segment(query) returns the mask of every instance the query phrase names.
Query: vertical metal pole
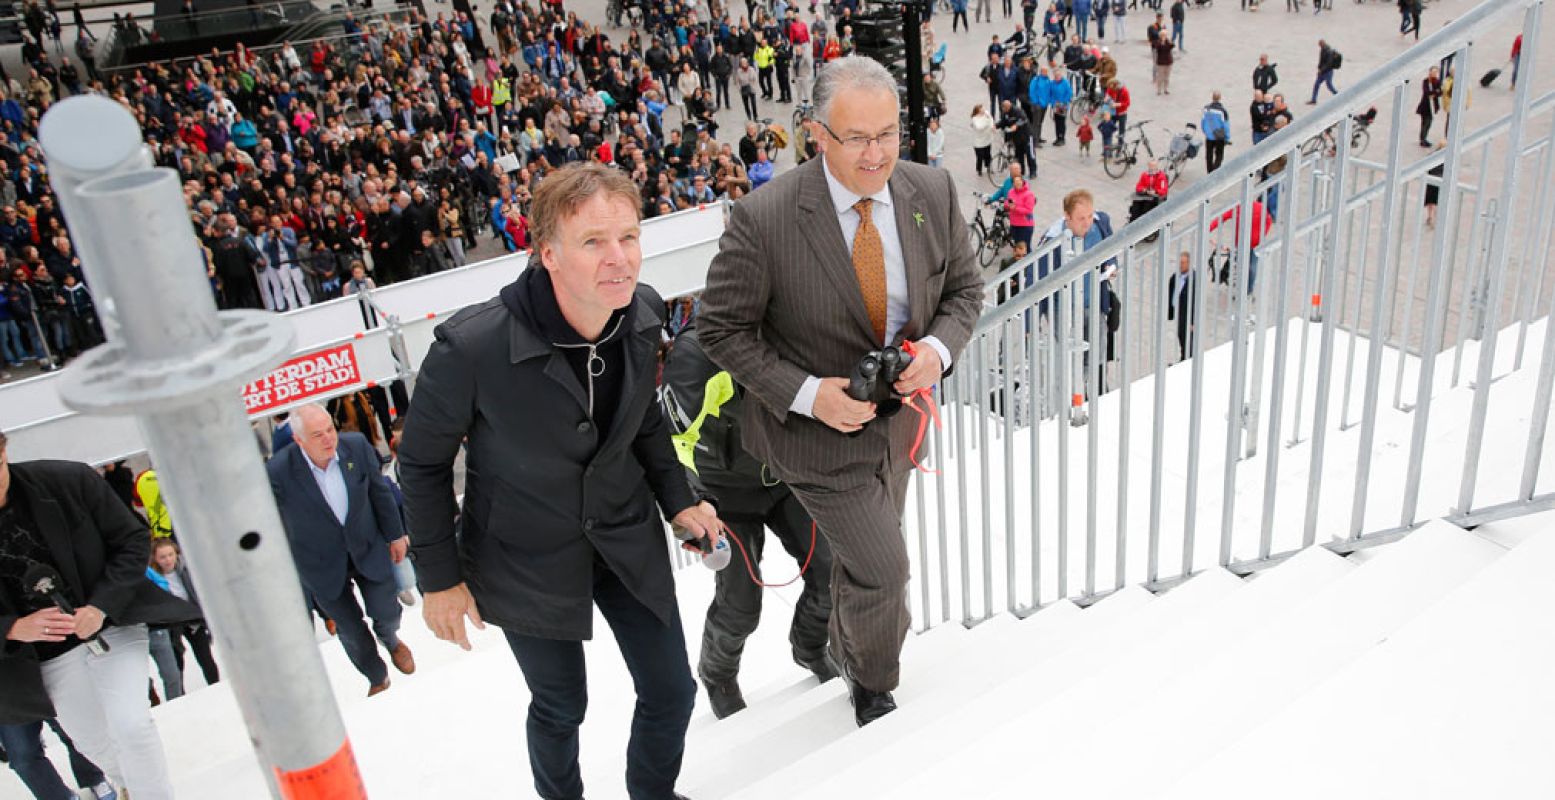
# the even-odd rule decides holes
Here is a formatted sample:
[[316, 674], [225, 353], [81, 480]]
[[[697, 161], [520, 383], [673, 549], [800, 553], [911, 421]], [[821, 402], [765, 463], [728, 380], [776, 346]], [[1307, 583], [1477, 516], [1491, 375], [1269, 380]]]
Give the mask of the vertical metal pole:
[[[40, 124], [39, 135], [49, 167], [49, 183], [65, 218], [86, 218], [74, 193], [77, 187], [92, 179], [153, 168], [154, 161], [142, 138], [138, 124], [128, 110], [109, 98], [98, 95], [78, 95], [55, 104]], [[77, 232], [72, 235], [88, 283], [94, 287], [101, 283], [99, 272], [116, 259], [115, 242]], [[94, 299], [105, 337], [111, 340], [117, 327], [118, 310], [115, 298], [104, 297], [99, 294]]]
[[1053, 327], [1056, 339], [1055, 350], [1059, 359], [1057, 373], [1060, 406], [1063, 410], [1057, 417], [1058, 454], [1057, 463], [1058, 490], [1057, 505], [1057, 592], [1060, 599], [1068, 597], [1068, 522], [1069, 496], [1069, 430], [1072, 411], [1071, 388], [1072, 330], [1074, 283], [1063, 286], [1052, 307], [1054, 312]]
[[1545, 333], [1540, 367], [1531, 414], [1528, 440], [1525, 451], [1523, 472], [1520, 480], [1518, 499], [1525, 502], [1532, 499], [1541, 466], [1543, 446], [1546, 437], [1551, 405], [1552, 387], [1555, 383], [1555, 302], [1552, 303], [1545, 322]]
[[1268, 444], [1265, 460], [1264, 487], [1260, 533], [1259, 559], [1267, 559], [1271, 554], [1280, 449], [1278, 445], [1281, 429], [1289, 338], [1292, 321], [1287, 315], [1291, 272], [1293, 267], [1299, 204], [1300, 170], [1299, 150], [1293, 147], [1287, 157], [1288, 166], [1284, 180], [1287, 197], [1282, 204], [1288, 203], [1289, 213], [1284, 214], [1277, 293], [1277, 310], [1274, 316], [1277, 325], [1271, 381]]
[[[1360, 239], [1353, 266], [1347, 264], [1347, 272], [1355, 275], [1354, 291], [1346, 291], [1345, 304], [1354, 303], [1354, 318], [1349, 332], [1344, 372], [1344, 385], [1341, 398], [1339, 431], [1347, 430], [1352, 426], [1349, 420], [1349, 406], [1352, 394], [1355, 355], [1357, 347], [1357, 340], [1360, 335], [1366, 270], [1368, 262], [1372, 204], [1369, 200], [1361, 210], [1360, 236], [1356, 237], [1354, 227], [1350, 231], [1350, 240]], [[1385, 220], [1380, 248], [1386, 249], [1389, 245], [1386, 236], [1389, 220]], [[1376, 290], [1379, 297], [1383, 294], [1381, 286]], [[1390, 182], [1386, 191], [1393, 190]], [[1373, 326], [1378, 318], [1373, 315]], [[1345, 278], [1348, 287], [1348, 274]]]
[[[1415, 522], [1431, 401], [1437, 351], [1444, 324], [1447, 301], [1444, 274], [1455, 245], [1456, 226], [1450, 223], [1457, 217], [1458, 193], [1457, 189], [1462, 155], [1464, 98], [1467, 92], [1454, 91], [1452, 99], [1447, 130], [1447, 144], [1442, 181], [1440, 217], [1443, 223], [1437, 226], [1427, 296], [1419, 372], [1404, 497], [1400, 510], [1400, 527], [1412, 527]], [[1472, 49], [1466, 44], [1455, 53], [1455, 74], [1459, 77], [1472, 74]]]
[[[1464, 469], [1456, 508], [1459, 513], [1469, 513], [1472, 509], [1479, 462], [1481, 454], [1498, 336], [1499, 313], [1508, 257], [1508, 246], [1511, 235], [1510, 224], [1497, 226], [1488, 262], [1489, 286], [1484, 298], [1485, 318], [1466, 448]], [[1508, 136], [1505, 173], [1499, 206], [1508, 221], [1512, 216], [1512, 203], [1517, 191], [1520, 178], [1518, 167], [1523, 146], [1525, 121], [1531, 99], [1531, 80], [1524, 80], [1516, 89]], [[1530, 76], [1536, 74], [1542, 5], [1536, 2], [1527, 9], [1523, 28], [1525, 44], [1529, 49], [1521, 56]]]
[[991, 400], [988, 384], [988, 350], [994, 336], [991, 332], [978, 339], [976, 383], [979, 402], [978, 431], [979, 462], [981, 481], [980, 501], [981, 519], [981, 549], [983, 612], [981, 619], [985, 620], [993, 615], [992, 558], [991, 536], [992, 524], [991, 517], [992, 475], [990, 468], [988, 446], [988, 420]]
[[[1127, 511], [1129, 475], [1129, 450], [1131, 419], [1131, 377], [1129, 367], [1129, 339], [1132, 332], [1131, 314], [1121, 313], [1119, 336], [1122, 340], [1122, 357], [1120, 367], [1120, 424], [1118, 457], [1116, 531], [1114, 562], [1115, 575], [1114, 590], [1123, 590], [1125, 583], [1127, 538]], [[1130, 297], [1131, 275], [1134, 268], [1134, 249], [1131, 245], [1124, 253], [1120, 275], [1123, 297]], [[1146, 309], [1144, 304], [1135, 304], [1135, 308]]]
[[[1333, 363], [1333, 341], [1337, 315], [1324, 309], [1318, 359], [1317, 383], [1314, 400], [1314, 417], [1308, 490], [1304, 523], [1303, 547], [1310, 547], [1315, 542], [1318, 504], [1321, 490], [1321, 473], [1327, 432], [1326, 428]], [[1326, 304], [1332, 295], [1335, 274], [1339, 268], [1340, 243], [1346, 240], [1348, 216], [1345, 212], [1345, 191], [1349, 176], [1350, 140], [1354, 119], [1347, 114], [1339, 126], [1338, 154], [1333, 163], [1335, 172], [1329, 225], [1330, 237], [1328, 252], [1322, 275], [1320, 294]]]
[[1085, 593], [1088, 598], [1096, 594], [1098, 484], [1100, 451], [1099, 444], [1100, 412], [1099, 403], [1101, 391], [1100, 376], [1106, 353], [1102, 315], [1101, 298], [1103, 294], [1102, 270], [1099, 266], [1096, 271], [1085, 278], [1090, 284], [1087, 314], [1089, 368], [1086, 372], [1088, 420], [1087, 431]]
[[[944, 438], [940, 426], [932, 426], [932, 439], [936, 462], [943, 473], [934, 480], [936, 499], [936, 511], [941, 607], [941, 622], [948, 622], [950, 618], [950, 598], [945, 479], [943, 472], [951, 463], [946, 454]], [[954, 386], [957, 381], [943, 382], [935, 388], [935, 401], [941, 405], [942, 417], [948, 418], [951, 413], [960, 414], [958, 407], [952, 403], [947, 394]], [[962, 472], [964, 468], [958, 452], [955, 464], [957, 472]]]
[[[1537, 301], [1537, 288], [1531, 293], [1525, 288], [1528, 278], [1542, 273], [1542, 262], [1533, 262], [1532, 257], [1538, 241], [1539, 221], [1544, 218], [1550, 194], [1549, 182], [1541, 182], [1537, 188], [1537, 199], [1529, 208], [1527, 236], [1523, 237], [1522, 254], [1516, 287], [1513, 294], [1517, 305], [1518, 331], [1513, 362], [1513, 371], [1521, 370], [1531, 309]], [[1555, 147], [1550, 146], [1553, 137], [1547, 136], [1540, 150], [1539, 174], [1547, 174], [1551, 159], [1555, 157]], [[1555, 113], [1550, 117], [1555, 123]]]
[[[114, 252], [114, 258], [93, 265], [97, 295], [112, 298], [121, 314], [114, 340], [82, 357], [65, 373], [59, 391], [69, 406], [86, 414], [134, 414], [158, 466], [161, 484], [188, 557], [195, 570], [204, 611], [228, 659], [229, 679], [275, 798], [317, 797], [315, 790], [300, 786], [300, 774], [322, 769], [334, 772], [353, 796], [366, 796], [311, 628], [287, 543], [237, 388], [279, 360], [292, 348], [291, 330], [279, 317], [261, 312], [216, 312], [176, 171], [133, 170], [83, 182], [75, 188], [73, 225], [80, 235], [95, 237], [93, 253]], [[94, 129], [140, 138], [134, 127], [110, 118]], [[129, 149], [123, 141], [104, 148]]]
[[[1179, 578], [1192, 575], [1195, 546], [1200, 452], [1202, 428], [1204, 337], [1202, 333], [1207, 280], [1194, 280], [1193, 335], [1187, 471], [1186, 479], [1183, 540]], [[1190, 260], [1191, 264], [1203, 263], [1209, 248], [1208, 219], [1208, 200], [1198, 205], [1196, 222], [1197, 248]]]
[[1040, 353], [1046, 340], [1046, 335], [1042, 330], [1042, 319], [1034, 306], [1025, 312], [1030, 337], [1035, 337], [1035, 343], [1027, 348], [1028, 368], [1028, 393], [1031, 398], [1030, 411], [1030, 464], [1031, 484], [1030, 488], [1031, 540], [1031, 606], [1033, 610], [1041, 607], [1041, 571], [1042, 565], [1041, 542], [1041, 508], [1040, 499], [1044, 486], [1041, 477], [1041, 440], [1040, 433], [1043, 421], [1044, 394], [1048, 388], [1037, 383], [1039, 367], [1039, 360], [1045, 364], [1046, 358]]
[[[1387, 296], [1387, 288], [1393, 284], [1394, 256], [1392, 230], [1399, 213], [1405, 187], [1398, 178], [1402, 162], [1405, 132], [1404, 128], [1405, 84], [1394, 89], [1390, 144], [1386, 169], [1386, 185], [1383, 201], [1380, 261], [1372, 306], [1372, 323], [1363, 393], [1360, 437], [1349, 533], [1351, 541], [1359, 538], [1363, 528], [1378, 407], [1383, 348], [1391, 320], [1386, 316], [1392, 305]], [[1360, 333], [1358, 325], [1351, 338]]]
[[[918, 575], [920, 594], [920, 612], [918, 616], [922, 621], [924, 631], [932, 627], [931, 606], [931, 574], [928, 569], [929, 549], [928, 543], [929, 529], [927, 523], [925, 493], [927, 489], [926, 480], [922, 472], [918, 472], [913, 476], [917, 524], [918, 562], [914, 574]], [[943, 469], [940, 453], [936, 450], [932, 454], [933, 462], [937, 468]], [[934, 402], [931, 397], [928, 402]]]
[[1253, 182], [1252, 175], [1242, 175], [1238, 204], [1234, 272], [1235, 278], [1232, 282], [1234, 315], [1231, 326], [1232, 363], [1228, 394], [1220, 541], [1219, 546], [1219, 565], [1224, 566], [1231, 564], [1237, 459], [1244, 416], [1244, 391], [1247, 349], [1247, 286], [1251, 253]]
[[[1423, 238], [1425, 209], [1423, 202], [1414, 207], [1414, 235], [1409, 237], [1411, 252], [1406, 262], [1409, 266], [1408, 277], [1404, 282], [1401, 291], [1396, 290], [1395, 295], [1402, 294], [1401, 302], [1403, 311], [1403, 318], [1397, 343], [1398, 347], [1396, 362], [1393, 403], [1395, 409], [1407, 411], [1413, 408], [1411, 403], [1407, 408], [1402, 402], [1402, 387], [1406, 355], [1410, 348], [1410, 338], [1413, 308], [1416, 300], [1415, 288], [1418, 282], [1420, 242]], [[1435, 178], [1427, 174], [1421, 184], [1422, 197], [1427, 188], [1427, 182]], [[1407, 202], [1408, 194], [1406, 190], [1405, 197]]]
[[[1163, 472], [1163, 444], [1165, 420], [1166, 372], [1165, 344], [1167, 337], [1167, 315], [1164, 310], [1157, 310], [1154, 343], [1152, 431], [1149, 514], [1147, 553], [1147, 585], [1155, 585], [1159, 579], [1159, 561]], [[1168, 257], [1169, 246], [1173, 240], [1172, 223], [1166, 223], [1158, 239], [1157, 253], [1156, 295], [1145, 302], [1153, 305], [1167, 303], [1171, 285], [1170, 261]], [[1190, 275], [1196, 275], [1200, 268], [1190, 264]], [[1183, 308], [1176, 313], [1186, 313]]]
[[1002, 433], [1003, 455], [1004, 533], [1007, 610], [1013, 614], [1018, 608], [1016, 569], [1016, 537], [1018, 528], [1015, 517], [1015, 495], [1020, 483], [1016, 478], [1014, 466], [1015, 408], [1017, 397], [1015, 386], [1017, 360], [1014, 345], [1018, 338], [1011, 332], [1019, 329], [1021, 314], [1005, 319], [1001, 327], [1004, 345], [1001, 349], [1002, 395], [1003, 428]]
[[[956, 441], [958, 498], [957, 506], [960, 556], [959, 561], [962, 610], [962, 622], [964, 626], [972, 626], [970, 554], [967, 477], [970, 469], [965, 417], [968, 410], [980, 414], [983, 401], [975, 397], [967, 398], [972, 389], [969, 385], [973, 379], [965, 370], [957, 370], [957, 394], [962, 401], [956, 411], [953, 428]], [[979, 368], [977, 352], [981, 345], [980, 338], [974, 337], [971, 343], [971, 366], [975, 369]]]
[[[1306, 369], [1310, 338], [1311, 324], [1322, 316], [1323, 298], [1313, 291], [1322, 269], [1318, 251], [1322, 245], [1323, 237], [1333, 235], [1331, 230], [1316, 229], [1310, 235], [1311, 242], [1306, 250], [1305, 259], [1306, 264], [1303, 301], [1311, 297], [1311, 305], [1302, 318], [1302, 322], [1297, 375], [1297, 388], [1292, 425], [1292, 437], [1286, 444], [1292, 447], [1302, 442], [1301, 433], [1302, 410], [1306, 383]], [[1325, 182], [1325, 175], [1314, 167], [1312, 184], [1314, 216], [1321, 203], [1322, 192], [1320, 188]]]
[[[1480, 161], [1467, 254], [1468, 260], [1461, 309], [1459, 313], [1450, 386], [1456, 387], [1460, 379], [1462, 358], [1466, 341], [1475, 335], [1471, 332], [1470, 322], [1476, 306], [1482, 303], [1482, 269], [1488, 269], [1488, 254], [1481, 239], [1481, 233], [1500, 210], [1497, 203], [1490, 201], [1492, 207], [1488, 214], [1485, 210], [1488, 195], [1489, 145], [1488, 141], [1480, 146]], [[1449, 291], [1452, 284], [1451, 277], [1456, 253], [1449, 253], [1449, 278], [1447, 284]]]

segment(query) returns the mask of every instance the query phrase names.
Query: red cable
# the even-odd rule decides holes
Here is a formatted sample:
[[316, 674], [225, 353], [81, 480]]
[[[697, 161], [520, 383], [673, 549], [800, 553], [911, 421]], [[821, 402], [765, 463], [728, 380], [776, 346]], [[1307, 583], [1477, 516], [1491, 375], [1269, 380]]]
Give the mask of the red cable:
[[808, 554], [797, 575], [792, 579], [786, 582], [778, 584], [769, 584], [762, 581], [757, 575], [755, 568], [743, 543], [727, 525], [722, 528], [722, 532], [735, 542], [739, 548], [746, 566], [747, 571], [753, 582], [760, 587], [770, 589], [781, 588], [791, 585], [801, 579], [808, 570], [815, 551], [817, 536], [817, 527], [816, 522], [812, 520], [811, 529], [811, 540]]

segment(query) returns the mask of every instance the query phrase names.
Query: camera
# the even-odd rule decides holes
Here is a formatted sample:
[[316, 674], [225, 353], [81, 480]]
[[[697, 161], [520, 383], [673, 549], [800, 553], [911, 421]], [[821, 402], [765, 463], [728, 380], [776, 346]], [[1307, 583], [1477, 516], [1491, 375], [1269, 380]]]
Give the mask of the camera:
[[889, 346], [877, 351], [871, 351], [863, 355], [855, 365], [850, 376], [846, 393], [855, 400], [875, 403], [877, 418], [888, 418], [901, 409], [901, 400], [894, 390], [894, 385], [913, 360], [911, 353], [898, 346]]

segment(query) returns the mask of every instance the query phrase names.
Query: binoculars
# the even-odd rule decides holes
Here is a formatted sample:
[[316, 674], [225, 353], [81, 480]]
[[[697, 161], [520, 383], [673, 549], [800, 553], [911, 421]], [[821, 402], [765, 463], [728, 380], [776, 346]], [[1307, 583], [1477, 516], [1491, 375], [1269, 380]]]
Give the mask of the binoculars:
[[871, 351], [863, 355], [852, 370], [846, 392], [852, 399], [875, 403], [877, 419], [888, 417], [900, 410], [901, 400], [892, 387], [914, 359], [912, 354], [897, 346], [889, 346], [879, 351]]

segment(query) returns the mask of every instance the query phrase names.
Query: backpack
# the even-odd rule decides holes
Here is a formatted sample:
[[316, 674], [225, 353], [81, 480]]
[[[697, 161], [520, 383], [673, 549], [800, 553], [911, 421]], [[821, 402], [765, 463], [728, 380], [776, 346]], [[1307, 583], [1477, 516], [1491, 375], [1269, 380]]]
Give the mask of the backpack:
[[1342, 54], [1336, 50], [1332, 50], [1331, 69], [1337, 69], [1341, 68], [1343, 59]]

